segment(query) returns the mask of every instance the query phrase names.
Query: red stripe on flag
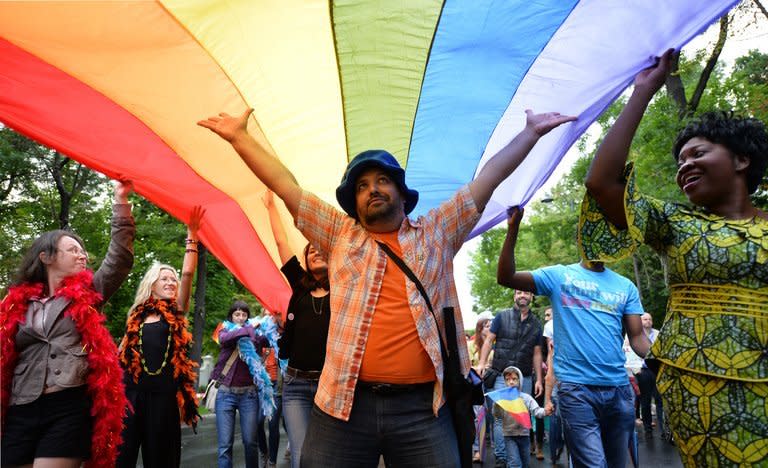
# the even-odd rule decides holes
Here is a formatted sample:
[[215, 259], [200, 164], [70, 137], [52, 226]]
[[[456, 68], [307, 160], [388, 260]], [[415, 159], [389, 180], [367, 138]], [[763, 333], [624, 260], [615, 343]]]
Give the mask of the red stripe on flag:
[[270, 310], [286, 310], [290, 290], [244, 213], [233, 199], [211, 185], [196, 173], [144, 123], [103, 95], [76, 79], [0, 37], [0, 121], [22, 133], [112, 178], [133, 181], [136, 191], [161, 208], [179, 219], [188, 219], [192, 206], [201, 205], [206, 206], [206, 213], [200, 232], [201, 239], [214, 255]]

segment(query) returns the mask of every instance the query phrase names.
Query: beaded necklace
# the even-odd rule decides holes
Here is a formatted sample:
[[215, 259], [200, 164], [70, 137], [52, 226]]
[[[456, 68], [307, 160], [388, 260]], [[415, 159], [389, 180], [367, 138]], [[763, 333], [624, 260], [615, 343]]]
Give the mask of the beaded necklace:
[[170, 328], [168, 332], [166, 349], [164, 354], [162, 363], [158, 369], [154, 371], [150, 371], [147, 366], [144, 353], [143, 346], [143, 332], [144, 326], [146, 322], [142, 322], [139, 328], [139, 346], [141, 357], [141, 361], [142, 367], [146, 374], [152, 376], [160, 375], [164, 367], [166, 366], [172, 338]]

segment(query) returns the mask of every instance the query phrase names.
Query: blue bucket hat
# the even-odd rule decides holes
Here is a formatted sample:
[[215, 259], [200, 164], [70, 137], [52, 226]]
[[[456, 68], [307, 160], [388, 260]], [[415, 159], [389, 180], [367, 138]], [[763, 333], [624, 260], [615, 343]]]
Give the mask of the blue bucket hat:
[[355, 183], [360, 174], [365, 170], [374, 167], [378, 167], [386, 171], [390, 177], [394, 180], [403, 192], [405, 199], [404, 211], [406, 215], [414, 209], [418, 201], [418, 192], [407, 187], [405, 183], [405, 173], [394, 156], [384, 150], [368, 150], [356, 155], [346, 168], [340, 184], [336, 190], [336, 197], [339, 204], [345, 212], [355, 219], [358, 219], [356, 208]]

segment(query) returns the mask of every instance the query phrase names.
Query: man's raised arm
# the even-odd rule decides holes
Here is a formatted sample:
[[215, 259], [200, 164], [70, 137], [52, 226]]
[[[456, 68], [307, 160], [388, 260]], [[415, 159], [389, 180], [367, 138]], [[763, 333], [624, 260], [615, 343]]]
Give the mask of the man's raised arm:
[[526, 110], [527, 119], [525, 128], [506, 146], [489, 160], [477, 176], [468, 186], [478, 211], [482, 212], [495, 189], [505, 179], [519, 166], [539, 139], [551, 130], [564, 123], [576, 120], [575, 116], [564, 116], [556, 112], [539, 114], [535, 114], [530, 110]]
[[254, 174], [273, 192], [283, 200], [292, 216], [296, 217], [301, 196], [302, 190], [292, 173], [273, 155], [268, 151], [247, 132], [247, 121], [254, 109], [248, 109], [237, 118], [225, 113], [199, 121], [198, 125], [209, 129], [230, 143]]

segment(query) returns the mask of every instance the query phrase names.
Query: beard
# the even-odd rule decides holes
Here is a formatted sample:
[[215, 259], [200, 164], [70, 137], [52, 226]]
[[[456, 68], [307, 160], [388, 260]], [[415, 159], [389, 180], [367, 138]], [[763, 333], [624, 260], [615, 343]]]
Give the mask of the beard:
[[371, 209], [370, 206], [363, 215], [363, 219], [364, 223], [369, 225], [379, 221], [390, 219], [396, 215], [396, 206], [389, 200], [384, 198], [380, 198], [384, 203], [380, 206]]
[[515, 299], [515, 304], [519, 310], [521, 308], [526, 308], [530, 306], [530, 302], [532, 302], [527, 298], [520, 298], [516, 300]]

